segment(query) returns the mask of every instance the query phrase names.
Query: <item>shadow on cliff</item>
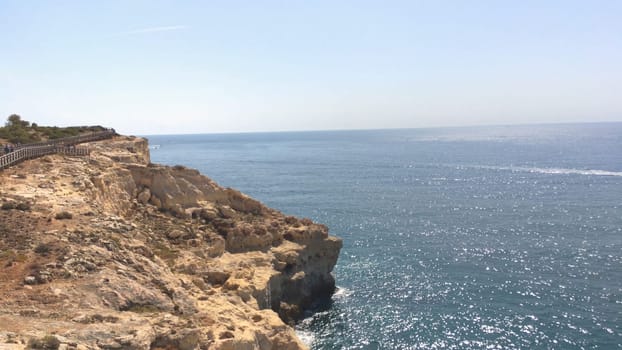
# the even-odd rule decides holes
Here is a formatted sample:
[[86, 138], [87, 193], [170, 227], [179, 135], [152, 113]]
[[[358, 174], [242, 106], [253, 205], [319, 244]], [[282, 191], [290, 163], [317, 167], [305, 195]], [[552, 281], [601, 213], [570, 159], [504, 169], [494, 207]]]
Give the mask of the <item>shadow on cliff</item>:
[[[303, 319], [311, 317], [318, 313], [326, 312], [332, 309], [334, 305], [334, 301], [332, 295], [326, 296], [318, 298], [311, 304], [309, 308], [305, 309], [303, 315]], [[300, 322], [301, 320], [297, 321]]]

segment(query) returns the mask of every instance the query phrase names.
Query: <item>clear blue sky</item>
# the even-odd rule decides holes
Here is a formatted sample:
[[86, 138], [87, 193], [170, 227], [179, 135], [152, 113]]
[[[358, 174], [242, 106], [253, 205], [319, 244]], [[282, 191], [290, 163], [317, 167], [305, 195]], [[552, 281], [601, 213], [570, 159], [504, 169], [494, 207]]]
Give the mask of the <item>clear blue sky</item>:
[[0, 0], [0, 118], [16, 113], [41, 124], [73, 125], [102, 124], [115, 127], [123, 133], [144, 134], [415, 127], [550, 122], [622, 121], [622, 1], [540, 1], [414, 1], [154, 1], [150, 0], [96, 1], [46, 1]]

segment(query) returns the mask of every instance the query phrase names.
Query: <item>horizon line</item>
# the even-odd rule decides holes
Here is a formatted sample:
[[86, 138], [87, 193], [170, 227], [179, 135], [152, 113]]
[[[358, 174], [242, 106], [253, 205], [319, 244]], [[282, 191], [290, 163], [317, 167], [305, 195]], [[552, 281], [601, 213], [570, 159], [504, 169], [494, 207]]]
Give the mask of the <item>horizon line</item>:
[[225, 135], [248, 134], [290, 133], [334, 132], [369, 131], [413, 130], [434, 129], [454, 129], [469, 128], [492, 127], [505, 127], [538, 126], [570, 125], [581, 124], [613, 124], [622, 123], [622, 119], [615, 121], [587, 121], [565, 122], [550, 122], [528, 123], [488, 124], [456, 125], [416, 127], [400, 127], [378, 128], [359, 128], [325, 129], [293, 130], [268, 130], [246, 131], [219, 131], [209, 132], [187, 133], [167, 133], [147, 134], [139, 133], [133, 134], [131, 133], [127, 135], [140, 136], [178, 136], [201, 135]]

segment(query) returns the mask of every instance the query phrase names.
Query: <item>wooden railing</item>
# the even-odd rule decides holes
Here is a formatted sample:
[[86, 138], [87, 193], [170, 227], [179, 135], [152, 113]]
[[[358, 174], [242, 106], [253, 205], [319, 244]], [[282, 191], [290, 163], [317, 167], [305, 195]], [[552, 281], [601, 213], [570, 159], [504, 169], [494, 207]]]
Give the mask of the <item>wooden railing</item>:
[[17, 147], [11, 152], [0, 156], [0, 169], [3, 169], [25, 160], [39, 157], [50, 154], [59, 153], [72, 156], [85, 156], [89, 155], [89, 149], [85, 147], [75, 147], [76, 144], [101, 140], [113, 137], [116, 133], [112, 128], [108, 130], [70, 137], [45, 141], [41, 142], [22, 145]]

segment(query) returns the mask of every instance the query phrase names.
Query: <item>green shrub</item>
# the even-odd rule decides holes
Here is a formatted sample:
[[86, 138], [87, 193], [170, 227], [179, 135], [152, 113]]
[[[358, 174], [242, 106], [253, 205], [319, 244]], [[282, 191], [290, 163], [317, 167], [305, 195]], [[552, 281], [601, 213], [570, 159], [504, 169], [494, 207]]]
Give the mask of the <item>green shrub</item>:
[[8, 263], [15, 262], [24, 262], [29, 258], [23, 253], [18, 252], [11, 250], [7, 250], [3, 251], [0, 251], [0, 261], [7, 260], [10, 262]]
[[80, 134], [105, 130], [105, 128], [101, 126], [88, 126], [62, 127], [51, 126], [53, 127], [40, 126], [36, 123], [31, 123], [22, 119], [19, 115], [12, 114], [14, 115], [9, 116], [4, 127], [0, 127], [0, 138], [6, 139], [12, 143], [20, 143], [24, 144], [41, 141], [43, 139], [55, 139], [80, 135]]
[[37, 349], [54, 350], [59, 349], [61, 343], [55, 336], [51, 335], [47, 335], [39, 339], [32, 338], [28, 343], [27, 349]]
[[8, 210], [15, 209], [16, 205], [14, 202], [6, 202], [2, 204], [1, 209], [4, 210]]
[[72, 219], [73, 215], [70, 212], [66, 211], [61, 211], [55, 215], [55, 219], [60, 220], [68, 219]]
[[132, 305], [126, 308], [122, 308], [122, 311], [128, 311], [136, 313], [155, 313], [160, 312], [160, 309], [153, 305], [152, 305], [146, 304], [148, 305]]
[[27, 211], [31, 209], [31, 205], [27, 202], [19, 202], [15, 207], [15, 209], [23, 211]]
[[51, 249], [50, 245], [44, 243], [40, 243], [40, 244], [36, 246], [34, 250], [35, 252], [36, 253], [40, 255], [45, 255], [51, 251]]

